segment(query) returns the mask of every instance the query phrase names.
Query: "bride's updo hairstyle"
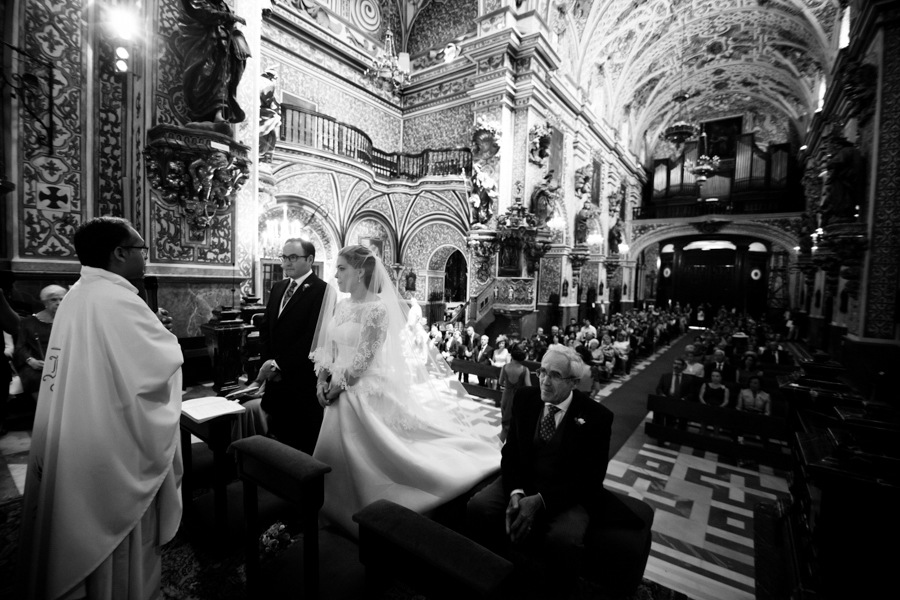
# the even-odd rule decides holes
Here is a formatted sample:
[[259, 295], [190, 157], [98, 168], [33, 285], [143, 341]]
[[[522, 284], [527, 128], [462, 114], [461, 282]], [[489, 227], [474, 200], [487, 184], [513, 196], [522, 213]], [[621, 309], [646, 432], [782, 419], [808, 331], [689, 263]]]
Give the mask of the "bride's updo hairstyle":
[[[339, 256], [343, 257], [353, 269], [363, 269], [363, 281], [367, 288], [372, 289], [372, 280], [375, 270], [377, 260], [373, 252], [367, 247], [360, 245], [349, 245], [340, 250]], [[381, 291], [379, 284], [377, 289], [371, 290], [377, 293]]]

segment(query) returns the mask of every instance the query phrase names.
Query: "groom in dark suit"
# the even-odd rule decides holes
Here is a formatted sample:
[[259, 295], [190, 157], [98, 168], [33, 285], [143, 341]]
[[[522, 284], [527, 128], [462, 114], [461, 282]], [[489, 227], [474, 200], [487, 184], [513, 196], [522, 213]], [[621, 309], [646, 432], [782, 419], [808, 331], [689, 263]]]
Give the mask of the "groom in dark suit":
[[262, 365], [259, 376], [266, 379], [266, 387], [261, 406], [268, 415], [269, 432], [280, 441], [309, 454], [314, 450], [323, 416], [323, 410], [316, 398], [316, 376], [309, 354], [327, 285], [311, 271], [315, 256], [315, 247], [311, 242], [301, 239], [288, 239], [283, 248], [282, 261], [285, 279], [274, 284], [270, 293], [264, 319], [260, 327], [260, 338]]
[[553, 577], [542, 583], [544, 587], [538, 597], [565, 597], [571, 590], [581, 569], [584, 538], [590, 521], [607, 519], [611, 513], [627, 509], [604, 489], [603, 484], [607, 468], [613, 413], [575, 389], [587, 367], [572, 348], [556, 345], [550, 347], [541, 361], [539, 388], [528, 387], [520, 389], [514, 397], [512, 421], [507, 441], [502, 450], [501, 476], [471, 499], [467, 507], [467, 523], [470, 537], [501, 555], [508, 555], [511, 545], [539, 554]]

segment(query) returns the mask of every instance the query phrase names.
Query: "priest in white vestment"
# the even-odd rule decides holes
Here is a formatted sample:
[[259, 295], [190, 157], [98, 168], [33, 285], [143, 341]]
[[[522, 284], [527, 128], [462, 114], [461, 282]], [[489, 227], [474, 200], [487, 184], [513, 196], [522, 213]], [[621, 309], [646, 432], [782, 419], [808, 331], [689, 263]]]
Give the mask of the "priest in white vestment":
[[160, 597], [161, 546], [174, 537], [181, 519], [180, 489], [182, 466], [179, 444], [183, 356], [176, 337], [166, 329], [129, 282], [143, 276], [146, 247], [142, 238], [123, 218], [99, 217], [81, 225], [75, 233], [74, 244], [82, 266], [81, 277], [59, 306], [49, 343], [38, 399], [23, 504], [20, 555], [21, 597], [32, 599], [91, 599], [146, 600]]

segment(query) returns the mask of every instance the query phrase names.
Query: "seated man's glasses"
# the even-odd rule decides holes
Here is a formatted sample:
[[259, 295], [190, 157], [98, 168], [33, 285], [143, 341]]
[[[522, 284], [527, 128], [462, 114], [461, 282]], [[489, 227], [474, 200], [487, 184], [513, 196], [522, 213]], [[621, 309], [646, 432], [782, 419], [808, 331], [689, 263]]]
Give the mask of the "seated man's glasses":
[[126, 249], [138, 249], [145, 260], [149, 257], [149, 247], [145, 246], [120, 246], [121, 248]]
[[574, 377], [565, 376], [558, 372], [554, 371], [548, 371], [542, 367], [537, 370], [538, 376], [542, 378], [549, 378], [552, 382], [556, 382], [575, 379]]
[[310, 255], [300, 255], [292, 254], [290, 255], [283, 255], [280, 257], [283, 262], [289, 262], [293, 263], [301, 258], [305, 258]]

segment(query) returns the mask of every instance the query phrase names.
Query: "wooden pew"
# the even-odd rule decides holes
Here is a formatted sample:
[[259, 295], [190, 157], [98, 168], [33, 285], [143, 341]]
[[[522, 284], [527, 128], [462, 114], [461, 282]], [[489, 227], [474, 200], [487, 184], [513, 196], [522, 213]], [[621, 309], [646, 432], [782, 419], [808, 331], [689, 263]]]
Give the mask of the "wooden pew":
[[[707, 426], [718, 426], [733, 434], [746, 436], [753, 435], [759, 436], [765, 440], [772, 439], [787, 441], [789, 433], [786, 419], [774, 416], [767, 416], [654, 395], [648, 395], [648, 410], [653, 411], [653, 421], [645, 424], [645, 434], [656, 439], [703, 449], [737, 458], [753, 460], [782, 469], [790, 469], [790, 454], [783, 453], [780, 446], [765, 444], [761, 447], [741, 444], [731, 439], [723, 439], [677, 428], [674, 423], [677, 418], [701, 423]], [[665, 420], [673, 425], [664, 425]], [[663, 414], [669, 418], [663, 419]]]
[[[501, 368], [486, 364], [478, 363], [471, 361], [456, 359], [449, 363], [452, 370], [457, 373], [463, 373], [488, 379], [499, 380]], [[476, 384], [468, 383], [462, 383], [468, 393], [477, 397], [487, 399], [492, 401], [499, 407], [502, 394], [502, 390], [496, 390]]]

